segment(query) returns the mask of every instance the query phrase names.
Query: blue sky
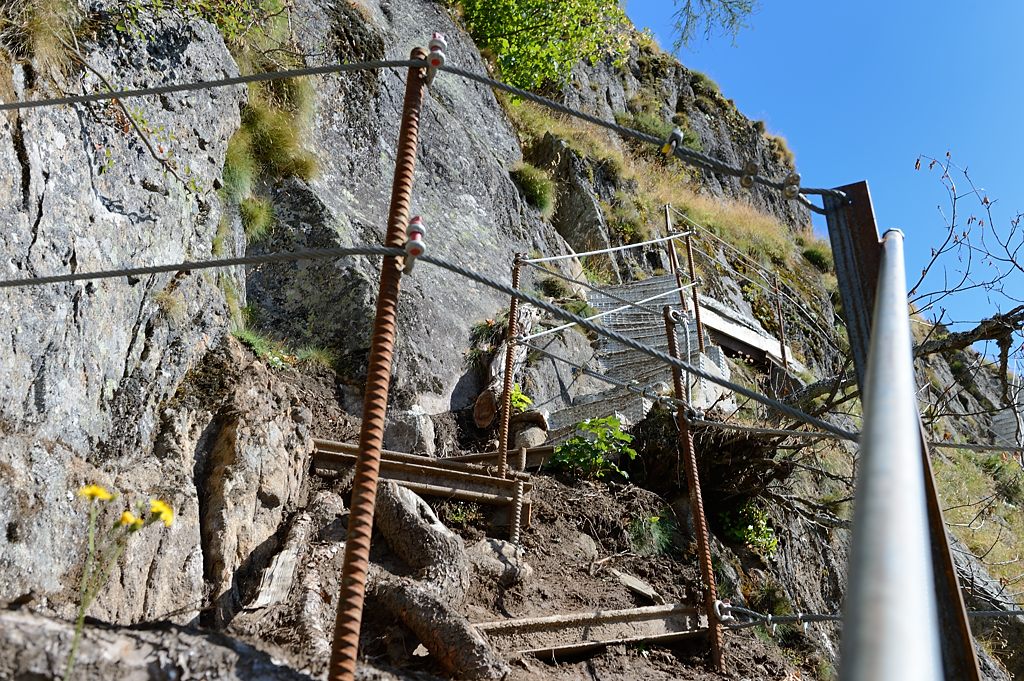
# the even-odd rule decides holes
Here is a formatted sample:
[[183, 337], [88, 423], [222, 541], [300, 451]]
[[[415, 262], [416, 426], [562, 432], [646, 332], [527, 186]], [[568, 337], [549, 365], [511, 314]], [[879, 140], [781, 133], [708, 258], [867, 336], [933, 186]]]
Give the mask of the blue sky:
[[[997, 202], [994, 209], [1002, 227], [1024, 206], [1024, 83], [1021, 50], [1024, 39], [1024, 1], [999, 0], [983, 3], [910, 0], [831, 2], [804, 0], [764, 0], [733, 45], [728, 37], [713, 36], [710, 41], [699, 40], [677, 55], [686, 66], [708, 73], [748, 118], [765, 120], [770, 131], [786, 136], [806, 186], [836, 186], [863, 179], [869, 181], [880, 230], [898, 226], [907, 234], [908, 274], [920, 271], [931, 249], [945, 235], [937, 206], [949, 207], [937, 174], [913, 170], [919, 153], [941, 157], [948, 151]], [[626, 11], [638, 27], [651, 27], [663, 48], [672, 50], [672, 3], [665, 0], [625, 0]], [[994, 307], [981, 295], [970, 295], [951, 307], [957, 319], [979, 319], [979, 314]], [[1024, 298], [1024, 279], [1018, 278], [1020, 294]], [[1000, 303], [1004, 310], [1012, 305], [1004, 299]]]

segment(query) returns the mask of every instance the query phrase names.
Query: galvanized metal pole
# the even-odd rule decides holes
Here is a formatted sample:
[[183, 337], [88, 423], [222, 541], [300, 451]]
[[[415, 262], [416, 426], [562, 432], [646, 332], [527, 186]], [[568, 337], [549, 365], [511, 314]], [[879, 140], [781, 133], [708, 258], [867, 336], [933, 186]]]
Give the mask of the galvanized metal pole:
[[[859, 385], [864, 395], [868, 352], [872, 329], [872, 314], [879, 278], [881, 249], [869, 189], [865, 181], [836, 188], [841, 194], [824, 194], [823, 200], [843, 306], [843, 314], [847, 328]], [[918, 417], [916, 427], [920, 433], [920, 455], [923, 468], [929, 527], [931, 559], [933, 563], [944, 681], [979, 681], [980, 673], [966, 610], [934, 480], [923, 426]]]
[[[682, 288], [683, 286], [676, 248], [676, 240], [673, 239], [665, 242], [669, 257], [670, 266], [676, 281], [676, 285], [679, 290], [680, 310], [686, 311], [686, 303], [685, 294]], [[666, 237], [671, 235], [672, 231], [672, 223], [670, 209], [670, 204], [664, 206], [665, 213]], [[689, 356], [686, 360], [689, 361]]]
[[[840, 677], [845, 681], [932, 681], [943, 678], [934, 573], [931, 552], [915, 384], [910, 323], [908, 318], [902, 231], [890, 230], [884, 235], [863, 401], [863, 422], [848, 590], [846, 595]], [[901, 605], [913, 602], [914, 616], [909, 618]]]
[[[358, 455], [355, 468], [351, 506], [338, 601], [334, 637], [327, 677], [332, 681], [351, 681], [355, 674], [367, 575], [382, 443], [390, 381], [402, 261], [397, 256], [385, 256], [382, 263], [379, 291], [368, 368]], [[400, 248], [405, 241], [418, 140], [420, 110], [426, 85], [426, 69], [412, 66], [408, 71], [385, 245]], [[412, 60], [425, 60], [428, 52], [420, 47], [411, 52]]]
[[700, 314], [699, 296], [692, 249], [691, 237], [688, 233], [686, 237], [686, 247], [689, 273], [691, 284], [692, 298], [694, 315], [698, 339], [698, 348], [701, 353], [705, 352], [704, 332]]
[[[705, 586], [704, 598], [709, 628], [709, 638], [714, 669], [719, 672], [723, 672], [723, 632], [721, 624], [716, 616], [715, 604], [718, 599], [717, 588], [711, 557], [709, 538], [692, 435], [687, 414], [687, 408], [677, 407], [676, 418], [679, 431], [679, 443], [684, 455], [684, 465], [689, 494], [690, 505], [696, 530], [701, 576]], [[663, 313], [667, 338], [669, 356], [679, 359], [678, 345], [670, 306], [664, 306]], [[676, 399], [683, 399], [683, 376], [679, 367], [673, 366], [672, 370], [674, 389]]]
[[[508, 445], [511, 411], [511, 395], [513, 387], [513, 369], [517, 330], [518, 298], [512, 296], [510, 303], [508, 317], [506, 347], [506, 351], [501, 404], [501, 416], [498, 449], [499, 473], [502, 478], [507, 477], [508, 469]], [[512, 287], [518, 289], [520, 284], [520, 279], [523, 253], [515, 253], [512, 271]]]

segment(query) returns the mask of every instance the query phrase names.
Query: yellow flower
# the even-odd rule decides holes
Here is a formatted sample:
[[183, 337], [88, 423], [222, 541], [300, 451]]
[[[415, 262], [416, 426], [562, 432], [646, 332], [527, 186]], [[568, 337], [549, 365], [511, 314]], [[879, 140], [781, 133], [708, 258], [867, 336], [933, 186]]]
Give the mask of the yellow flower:
[[113, 496], [110, 492], [103, 487], [95, 484], [91, 484], [83, 487], [78, 492], [79, 496], [92, 500], [107, 501], [111, 500]]
[[171, 507], [163, 501], [158, 499], [154, 499], [150, 501], [150, 513], [155, 516], [164, 523], [165, 527], [169, 527], [172, 525], [174, 518], [174, 513]]
[[135, 531], [141, 528], [144, 524], [142, 519], [135, 516], [132, 512], [125, 510], [121, 515], [119, 522], [121, 526], [128, 528], [129, 531]]

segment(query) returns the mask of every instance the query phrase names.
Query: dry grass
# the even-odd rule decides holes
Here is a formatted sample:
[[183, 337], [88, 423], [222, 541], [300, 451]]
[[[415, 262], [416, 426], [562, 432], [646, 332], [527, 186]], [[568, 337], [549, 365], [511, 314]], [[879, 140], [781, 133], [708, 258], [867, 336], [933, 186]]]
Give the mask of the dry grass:
[[[985, 562], [991, 575], [1007, 585], [1005, 596], [1024, 591], [1024, 515], [1020, 503], [1020, 482], [1022, 471], [1016, 461], [999, 454], [972, 453], [965, 450], [945, 451], [945, 456], [935, 461], [935, 476], [943, 507], [949, 509], [944, 514], [951, 531]], [[991, 503], [983, 501], [991, 497]]]
[[687, 214], [690, 218], [750, 255], [783, 265], [791, 259], [794, 248], [789, 230], [776, 219], [761, 212], [743, 201], [718, 199], [698, 194], [695, 190], [691, 171], [679, 169], [625, 152], [618, 140], [614, 140], [606, 130], [579, 120], [550, 114], [540, 107], [529, 102], [513, 102], [505, 100], [505, 106], [519, 131], [525, 148], [529, 148], [548, 132], [564, 141], [578, 154], [600, 164], [605, 164], [622, 180], [635, 182], [637, 198], [649, 205], [641, 213], [647, 216], [644, 232], [663, 233], [661, 212], [653, 209], [667, 202]]
[[71, 55], [65, 45], [74, 42], [75, 33], [82, 21], [82, 15], [76, 2], [72, 0], [10, 0], [0, 4], [0, 46], [5, 47], [17, 60], [32, 60], [37, 68], [44, 73], [64, 72], [71, 64]]

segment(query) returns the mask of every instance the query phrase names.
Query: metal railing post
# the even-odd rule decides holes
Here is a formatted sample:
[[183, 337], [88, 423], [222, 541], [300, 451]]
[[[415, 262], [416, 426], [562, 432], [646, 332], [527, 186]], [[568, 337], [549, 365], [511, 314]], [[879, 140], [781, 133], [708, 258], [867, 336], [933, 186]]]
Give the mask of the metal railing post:
[[[696, 530], [701, 576], [705, 586], [704, 603], [708, 619], [709, 637], [714, 669], [719, 672], [723, 672], [723, 632], [721, 624], [716, 615], [715, 603], [718, 599], [717, 588], [711, 557], [708, 531], [705, 517], [692, 433], [689, 429], [688, 404], [685, 408], [676, 406], [676, 418], [679, 431], [679, 445], [684, 455], [684, 467], [689, 493], [689, 499]], [[678, 345], [670, 306], [664, 306], [663, 313], [667, 338], [669, 355], [675, 359], [679, 358]], [[682, 401], [684, 393], [682, 370], [674, 365], [672, 369], [675, 398]]]
[[787, 364], [785, 358], [785, 318], [782, 314], [782, 293], [778, 283], [778, 273], [775, 276], [775, 311], [778, 316], [778, 353], [782, 360], [782, 370], [787, 376], [790, 372], [790, 365]]
[[[883, 238], [864, 393], [860, 459], [856, 495], [848, 591], [846, 595], [840, 677], [846, 681], [923, 681], [943, 678], [939, 637], [938, 614], [928, 519], [912, 353], [912, 340], [907, 305], [902, 232], [890, 229]], [[907, 618], [899, 603], [914, 603], [915, 617]]]
[[[674, 275], [676, 281], [676, 285], [679, 290], [680, 310], [685, 312], [686, 306], [685, 294], [681, 287], [683, 287], [676, 249], [676, 240], [673, 239], [666, 242], [671, 270]], [[670, 236], [673, 229], [669, 204], [665, 204], [664, 208], [665, 212], [666, 236]]]
[[[514, 356], [517, 332], [517, 319], [519, 300], [516, 296], [512, 296], [510, 303], [507, 328], [506, 351], [500, 411], [501, 415], [498, 446], [499, 458], [499, 473], [502, 478], [508, 477], [508, 443], [511, 413], [511, 395], [513, 387], [513, 374]], [[512, 287], [518, 289], [520, 285], [521, 269], [523, 253], [515, 253], [512, 271]]]
[[686, 246], [688, 265], [690, 280], [693, 285], [691, 289], [694, 315], [698, 339], [698, 348], [701, 353], [705, 353], [704, 331], [700, 315], [699, 294], [695, 272], [694, 260], [692, 250], [691, 237], [688, 233], [686, 237]]
[[[355, 673], [363, 609], [385, 418], [390, 382], [402, 264], [398, 256], [385, 256], [382, 261], [379, 291], [368, 368], [358, 455], [355, 467], [351, 506], [338, 601], [335, 628], [328, 677], [332, 681], [352, 681]], [[420, 111], [426, 83], [426, 69], [412, 66], [408, 71], [385, 245], [401, 249], [405, 241], [418, 140]], [[426, 60], [427, 50], [414, 48], [411, 55], [412, 60]]]

